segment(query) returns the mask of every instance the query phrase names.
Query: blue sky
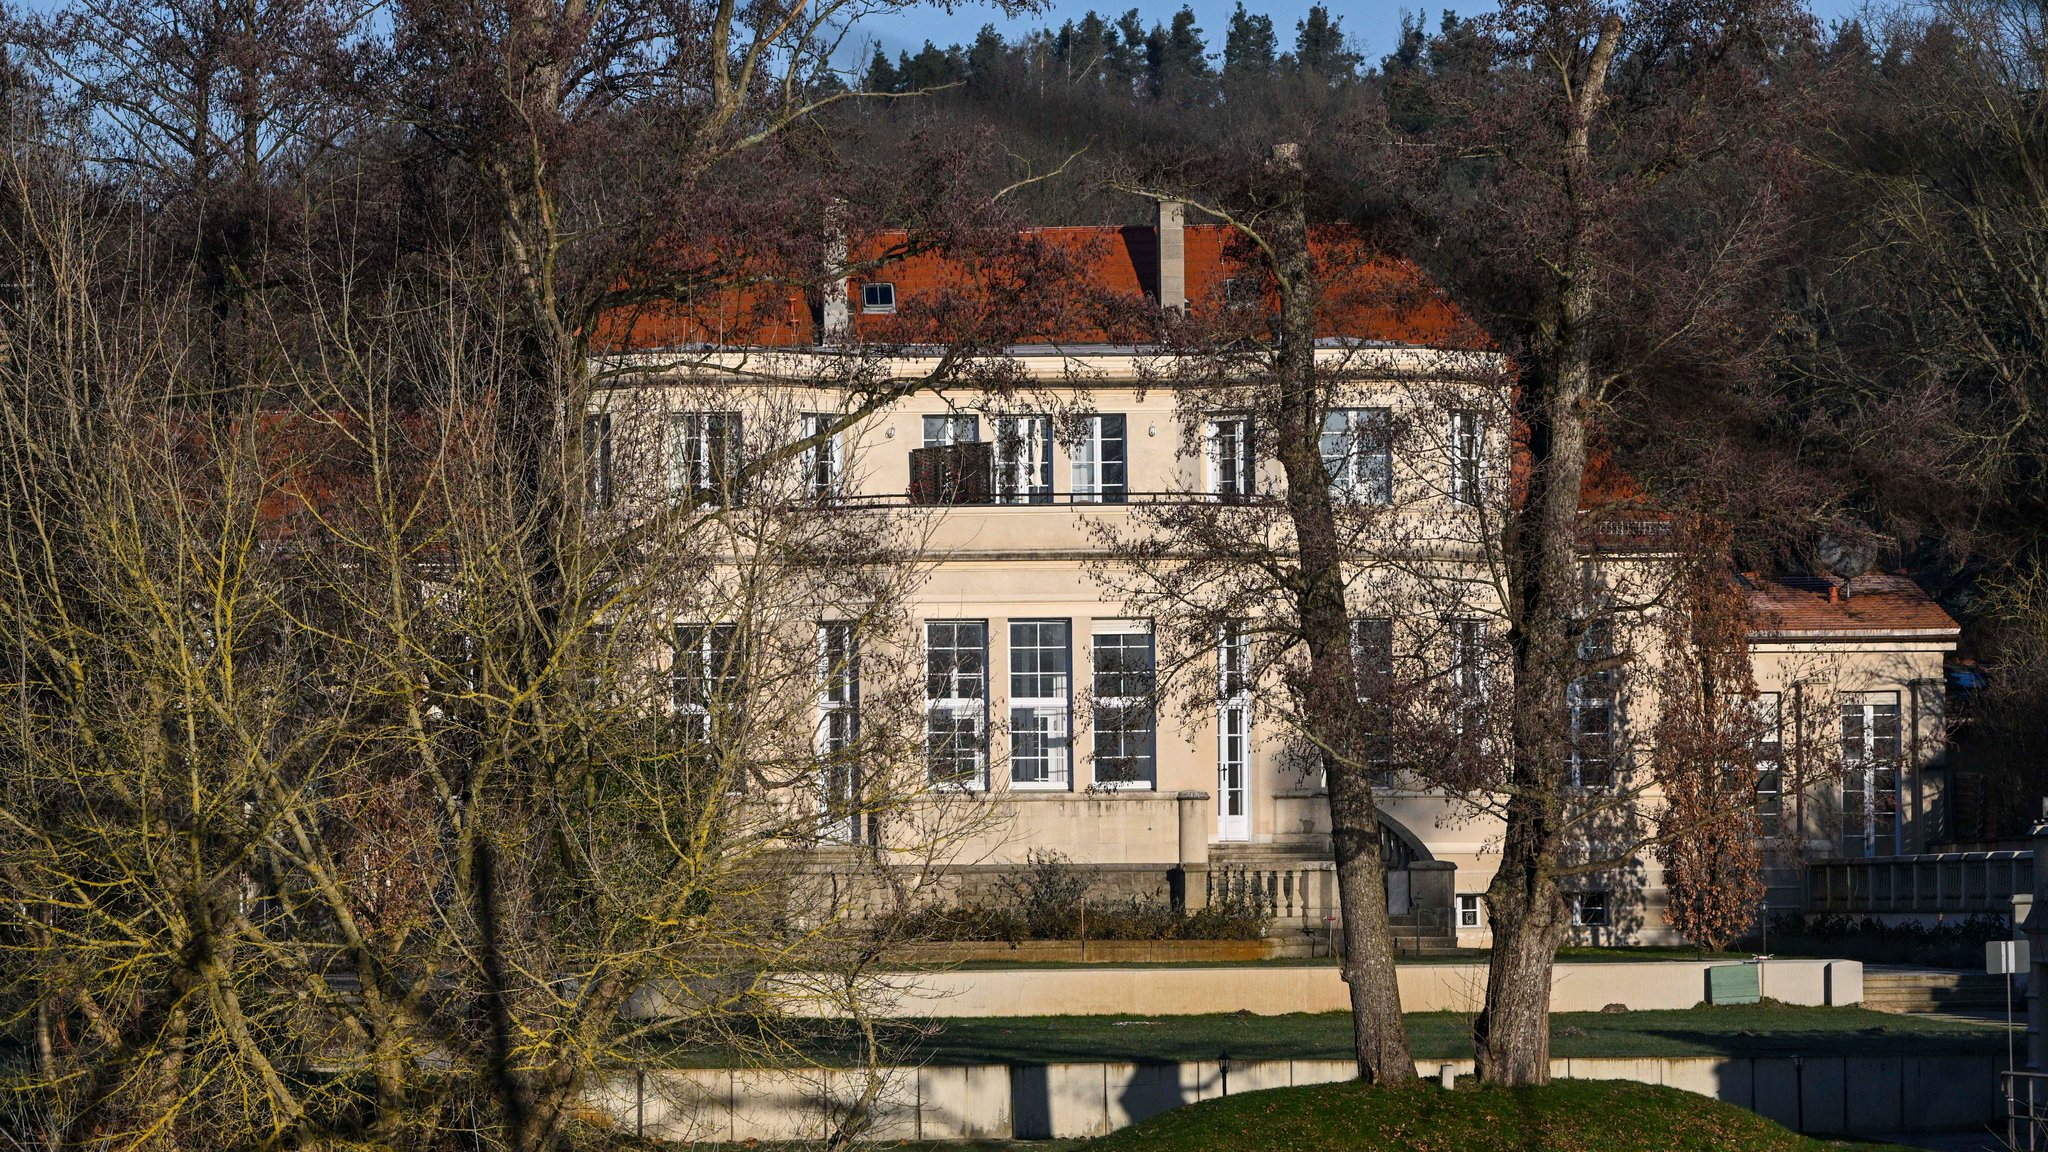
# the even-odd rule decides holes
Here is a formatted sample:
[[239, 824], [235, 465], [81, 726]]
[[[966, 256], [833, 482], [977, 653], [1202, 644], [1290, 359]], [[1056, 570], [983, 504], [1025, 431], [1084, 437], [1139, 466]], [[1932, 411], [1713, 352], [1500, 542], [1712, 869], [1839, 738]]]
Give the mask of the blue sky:
[[[992, 23], [1007, 36], [1041, 26], [1056, 26], [1093, 8], [1108, 15], [1139, 7], [1148, 24], [1166, 20], [1180, 5], [1179, 0], [1055, 0], [1047, 11], [1007, 20], [990, 4], [962, 3], [950, 14], [939, 8], [919, 8], [864, 20], [856, 36], [870, 46], [859, 51], [863, 61], [877, 42], [892, 55], [903, 50], [915, 51], [927, 38], [941, 45], [970, 42], [982, 25]], [[1418, 11], [1416, 4], [1330, 0], [1328, 6], [1341, 18], [1342, 26], [1368, 61], [1376, 61], [1396, 45], [1403, 11]], [[1313, 0], [1247, 0], [1246, 9], [1270, 15], [1283, 48], [1291, 45], [1296, 22], [1305, 15]], [[1213, 51], [1220, 54], [1228, 18], [1236, 0], [1188, 0]], [[1861, 0], [1815, 0], [1814, 9], [1825, 21], [1835, 21], [1862, 9]], [[1464, 5], [1452, 5], [1453, 10], [1469, 13], [1492, 9], [1493, 0], [1476, 0]], [[1441, 6], [1421, 9], [1432, 27], [1440, 17]]]

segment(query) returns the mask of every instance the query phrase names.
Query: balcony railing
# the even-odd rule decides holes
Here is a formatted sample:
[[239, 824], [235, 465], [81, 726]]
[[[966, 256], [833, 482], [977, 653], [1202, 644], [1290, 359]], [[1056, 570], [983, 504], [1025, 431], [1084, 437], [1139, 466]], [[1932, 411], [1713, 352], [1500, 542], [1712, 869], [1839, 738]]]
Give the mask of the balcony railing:
[[1866, 916], [1883, 913], [2011, 913], [2013, 895], [2033, 892], [2035, 860], [2031, 851], [1945, 853], [1892, 857], [1817, 860], [1807, 864], [1807, 912]]

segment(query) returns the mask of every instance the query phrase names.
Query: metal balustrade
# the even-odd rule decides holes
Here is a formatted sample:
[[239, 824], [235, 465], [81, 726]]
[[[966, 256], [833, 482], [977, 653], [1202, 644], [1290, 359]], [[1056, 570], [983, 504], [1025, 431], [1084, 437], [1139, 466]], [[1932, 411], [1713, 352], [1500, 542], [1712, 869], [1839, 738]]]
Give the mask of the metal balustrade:
[[2006, 1147], [2014, 1152], [2048, 1152], [2048, 1073], [2008, 1071], [2001, 1074], [2007, 1124]]
[[1823, 914], [1872, 915], [1885, 913], [2010, 914], [2012, 896], [2034, 892], [2034, 852], [2024, 850], [1950, 853], [1811, 861], [1806, 867], [1806, 912]]

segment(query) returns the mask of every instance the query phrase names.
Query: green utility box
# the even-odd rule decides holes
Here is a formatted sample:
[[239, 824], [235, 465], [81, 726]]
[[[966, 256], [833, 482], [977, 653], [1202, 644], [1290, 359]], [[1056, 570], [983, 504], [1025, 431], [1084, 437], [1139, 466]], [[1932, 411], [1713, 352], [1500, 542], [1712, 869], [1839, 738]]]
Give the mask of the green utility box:
[[1754, 963], [1740, 963], [1707, 968], [1707, 1001], [1714, 1005], [1759, 1003], [1761, 996], [1761, 967]]

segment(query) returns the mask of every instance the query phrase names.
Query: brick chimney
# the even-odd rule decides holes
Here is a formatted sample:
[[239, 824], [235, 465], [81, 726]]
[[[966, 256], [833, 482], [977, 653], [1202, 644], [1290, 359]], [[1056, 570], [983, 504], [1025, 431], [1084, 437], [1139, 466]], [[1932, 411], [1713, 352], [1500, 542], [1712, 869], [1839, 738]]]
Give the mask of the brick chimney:
[[1160, 200], [1157, 204], [1158, 257], [1159, 265], [1159, 300], [1162, 311], [1184, 311], [1187, 302], [1185, 232], [1184, 228], [1185, 206], [1180, 201]]

